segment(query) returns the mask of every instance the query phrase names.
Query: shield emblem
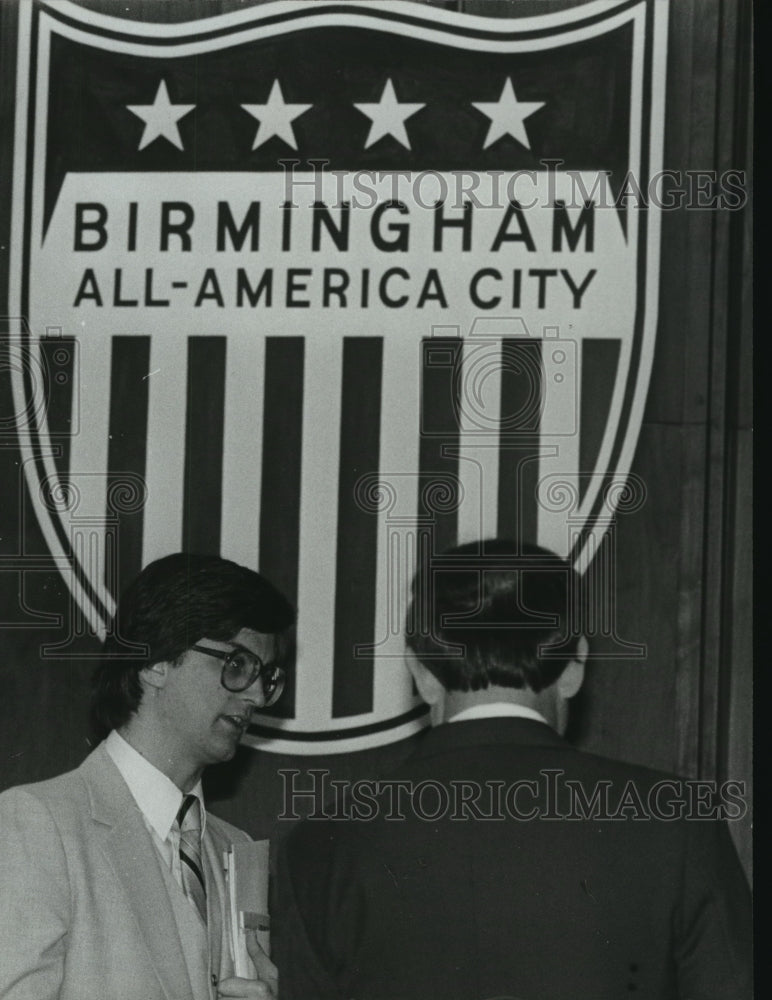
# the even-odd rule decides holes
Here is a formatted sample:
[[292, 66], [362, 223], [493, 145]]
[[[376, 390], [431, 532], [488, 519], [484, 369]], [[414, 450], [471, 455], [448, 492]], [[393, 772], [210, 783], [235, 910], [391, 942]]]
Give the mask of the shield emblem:
[[33, 1], [20, 7], [10, 310], [20, 317], [12, 341], [17, 428], [29, 496], [84, 632], [104, 632], [120, 588], [145, 562], [182, 547], [221, 554], [264, 571], [299, 607], [296, 667], [284, 702], [249, 731], [253, 746], [289, 753], [345, 752], [403, 738], [427, 721], [400, 663], [407, 586], [421, 552], [493, 534], [536, 540], [585, 568], [620, 509], [641, 501], [629, 475], [651, 371], [657, 312], [660, 214], [653, 194], [661, 171], [667, 5], [656, 0], [622, 0], [513, 20], [458, 15], [408, 2], [270, 4], [193, 22], [152, 25], [96, 14], [66, 2]]

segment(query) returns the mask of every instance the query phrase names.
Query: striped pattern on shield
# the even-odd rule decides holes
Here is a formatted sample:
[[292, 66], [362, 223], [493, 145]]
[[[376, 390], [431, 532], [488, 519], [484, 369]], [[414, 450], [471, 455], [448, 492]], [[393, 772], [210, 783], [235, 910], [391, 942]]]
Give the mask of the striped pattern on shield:
[[[223, 555], [254, 566], [276, 583], [300, 609], [298, 645], [313, 663], [317, 656], [335, 664], [327, 679], [332, 720], [374, 712], [376, 660], [385, 640], [400, 634], [404, 621], [405, 595], [418, 545], [441, 551], [454, 543], [492, 534], [545, 541], [539, 530], [540, 455], [553, 449], [542, 436], [547, 382], [557, 374], [577, 381], [572, 406], [580, 402], [576, 435], [567, 434], [576, 464], [560, 481], [575, 484], [580, 504], [595, 466], [606, 425], [620, 347], [613, 339], [586, 339], [572, 371], [547, 338], [484, 336], [417, 338], [413, 350], [413, 393], [405, 394], [404, 373], [387, 387], [389, 345], [380, 337], [344, 337], [335, 369], [327, 361], [327, 376], [316, 390], [318, 413], [308, 413], [310, 370], [306, 338], [269, 337], [247, 357], [231, 359], [226, 336], [191, 337], [175, 364], [185, 404], [172, 437], [165, 414], [166, 380], [154, 380], [150, 336], [115, 336], [101, 357], [110, 400], [98, 429], [107, 455], [104, 517], [108, 539], [102, 569], [106, 604], [148, 561], [176, 547]], [[59, 443], [58, 478], [75, 505], [84, 483], [70, 463], [76, 345], [70, 337], [41, 341], [50, 440]], [[180, 498], [153, 504], [152, 451], [175, 452]], [[382, 466], [383, 397], [396, 400], [403, 414], [389, 413], [390, 432], [401, 453], [401, 466]], [[273, 711], [278, 717], [296, 718], [299, 696], [291, 664], [287, 690]], [[313, 631], [306, 631], [301, 593], [327, 595]], [[301, 525], [311, 548], [332, 550], [324, 562], [301, 558]], [[551, 540], [567, 554], [568, 534]], [[407, 457], [412, 451], [416, 470], [409, 471]], [[232, 470], [226, 489], [224, 468]]]

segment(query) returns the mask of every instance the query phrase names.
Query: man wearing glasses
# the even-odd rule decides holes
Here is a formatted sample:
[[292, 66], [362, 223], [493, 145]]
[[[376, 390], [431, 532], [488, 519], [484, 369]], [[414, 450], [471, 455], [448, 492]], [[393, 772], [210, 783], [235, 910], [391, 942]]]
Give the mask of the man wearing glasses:
[[205, 811], [200, 780], [207, 765], [231, 760], [254, 712], [276, 703], [285, 682], [281, 661], [295, 613], [284, 597], [260, 574], [218, 557], [175, 554], [148, 565], [122, 596], [94, 683], [93, 717], [105, 738], [77, 770], [46, 782], [11, 789], [0, 795], [0, 994], [6, 1000], [210, 1000], [221, 997], [271, 998], [276, 992], [275, 969], [254, 940], [247, 943], [259, 978], [255, 980], [235, 979], [224, 918], [223, 850], [249, 837]]

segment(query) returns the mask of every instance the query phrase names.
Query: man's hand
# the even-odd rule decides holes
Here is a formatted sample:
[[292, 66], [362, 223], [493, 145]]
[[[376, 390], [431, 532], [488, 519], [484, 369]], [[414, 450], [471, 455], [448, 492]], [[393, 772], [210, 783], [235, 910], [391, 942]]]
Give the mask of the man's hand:
[[224, 1000], [228, 998], [247, 998], [247, 1000], [278, 1000], [278, 970], [258, 943], [254, 932], [250, 931], [246, 935], [247, 950], [257, 973], [257, 978], [252, 980], [235, 977], [221, 981], [218, 988], [218, 997]]

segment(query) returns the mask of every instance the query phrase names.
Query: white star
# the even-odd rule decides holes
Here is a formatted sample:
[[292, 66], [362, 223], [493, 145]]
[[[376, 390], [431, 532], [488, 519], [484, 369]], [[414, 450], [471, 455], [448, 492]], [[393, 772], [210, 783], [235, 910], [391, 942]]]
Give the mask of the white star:
[[472, 102], [474, 107], [492, 120], [483, 147], [486, 148], [503, 136], [509, 134], [528, 149], [531, 149], [524, 122], [526, 118], [542, 107], [545, 102], [519, 102], [515, 95], [511, 79], [507, 77], [498, 102]]
[[285, 104], [279, 81], [275, 79], [272, 86], [267, 104], [241, 104], [242, 108], [260, 122], [252, 148], [254, 150], [274, 136], [278, 137], [293, 148], [297, 148], [292, 121], [313, 106], [312, 104]]
[[157, 138], [162, 137], [166, 139], [179, 149], [183, 151], [183, 144], [181, 139], [177, 122], [195, 108], [195, 104], [187, 105], [180, 104], [176, 105], [171, 104], [165, 82], [162, 78], [152, 105], [127, 105], [128, 110], [144, 121], [145, 125], [138, 149], [142, 150]]
[[386, 82], [379, 103], [354, 103], [356, 108], [371, 119], [371, 124], [365, 147], [368, 148], [379, 139], [387, 135], [391, 135], [406, 148], [411, 149], [404, 122], [426, 105], [422, 103], [398, 103], [392, 82], [390, 78]]

